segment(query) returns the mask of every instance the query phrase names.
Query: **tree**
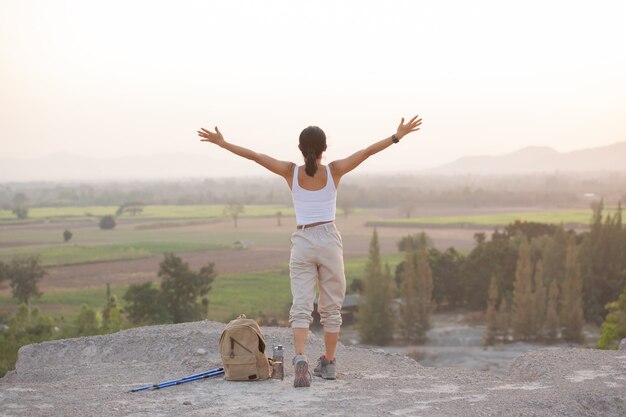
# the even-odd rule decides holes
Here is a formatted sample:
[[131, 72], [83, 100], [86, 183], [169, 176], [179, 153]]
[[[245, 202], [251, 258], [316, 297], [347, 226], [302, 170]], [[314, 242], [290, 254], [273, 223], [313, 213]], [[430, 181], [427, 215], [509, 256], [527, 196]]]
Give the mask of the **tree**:
[[600, 337], [597, 343], [597, 348], [602, 349], [617, 349], [619, 343], [621, 339], [626, 338], [626, 286], [617, 301], [610, 302], [606, 305], [608, 312], [606, 318], [601, 327], [602, 329]]
[[28, 199], [24, 193], [20, 192], [19, 192], [15, 194], [13, 198], [13, 205], [17, 206], [21, 206], [25, 205], [28, 200]]
[[234, 227], [237, 228], [239, 215], [244, 212], [244, 208], [243, 204], [236, 202], [230, 202], [224, 209], [224, 213], [232, 218], [234, 223]]
[[535, 238], [547, 235], [551, 236], [555, 233], [558, 226], [550, 224], [516, 220], [516, 221], [506, 226], [504, 230], [506, 234], [511, 237], [515, 236], [518, 233], [524, 234], [529, 241]]
[[418, 339], [419, 329], [417, 323], [418, 316], [416, 300], [417, 296], [417, 288], [414, 256], [415, 258], [415, 253], [409, 243], [405, 248], [405, 259], [403, 263], [403, 267], [400, 273], [400, 306], [399, 310], [400, 316], [399, 326], [403, 337], [407, 342]]
[[497, 320], [496, 313], [497, 315], [496, 304], [499, 296], [495, 277], [492, 276], [488, 292], [488, 298], [486, 314], [486, 325], [485, 332], [483, 338], [483, 342], [485, 346], [494, 345], [497, 328]]
[[532, 310], [531, 323], [532, 327], [531, 330], [533, 338], [541, 338], [543, 335], [543, 330], [545, 326], [546, 316], [546, 292], [543, 280], [543, 264], [540, 258], [536, 264], [534, 275], [534, 290], [532, 294]]
[[64, 242], [69, 242], [73, 236], [73, 234], [70, 230], [66, 230], [63, 232], [63, 236]]
[[14, 257], [9, 265], [5, 267], [5, 274], [9, 281], [13, 292], [13, 297], [17, 299], [28, 306], [29, 319], [31, 310], [31, 299], [42, 295], [38, 288], [38, 283], [46, 274], [46, 270], [42, 267], [39, 255], [32, 255], [30, 256], [22, 256]]
[[560, 309], [560, 320], [563, 325], [562, 336], [564, 340], [571, 342], [582, 342], [582, 336], [583, 317], [582, 302], [582, 283], [580, 274], [580, 270], [577, 259], [577, 249], [574, 237], [570, 237], [567, 247], [565, 269], [565, 279], [562, 287]]
[[446, 303], [448, 307], [455, 307], [462, 306], [465, 298], [463, 282], [463, 277], [461, 273], [465, 257], [460, 253], [451, 247], [441, 252], [435, 248], [429, 249], [429, 261], [432, 271], [434, 283], [433, 294], [433, 300], [439, 305]]
[[100, 229], [105, 230], [109, 230], [114, 229], [116, 225], [116, 221], [114, 216], [112, 215], [106, 215], [101, 218], [100, 221], [99, 225]]
[[556, 281], [557, 287], [561, 285], [564, 279], [565, 273], [565, 258], [568, 239], [568, 232], [565, 231], [563, 227], [558, 227], [555, 232], [547, 241], [542, 253], [543, 276], [546, 283], [551, 283], [552, 281]]
[[418, 250], [414, 250], [412, 241], [408, 241], [406, 246], [404, 266], [401, 272], [400, 304], [400, 327], [403, 336], [407, 341], [420, 342], [424, 341], [426, 333], [430, 326], [430, 315], [433, 309], [432, 294], [433, 285], [432, 276], [432, 272], [429, 266], [425, 247]]
[[161, 295], [159, 289], [152, 286], [152, 282], [148, 282], [143, 284], [134, 284], [130, 285], [123, 297], [126, 303], [124, 310], [129, 321], [136, 325], [145, 325], [166, 323], [171, 322], [171, 318], [165, 307], [161, 301]]
[[426, 332], [431, 328], [430, 320], [432, 312], [434, 309], [434, 303], [432, 297], [434, 287], [433, 282], [432, 271], [429, 265], [427, 251], [425, 247], [423, 247], [417, 250], [416, 262], [417, 282], [417, 294], [418, 308], [420, 327], [422, 332], [421, 339], [424, 340]]
[[111, 294], [110, 285], [111, 284], [107, 283], [106, 298], [106, 303], [105, 307], [102, 312], [102, 330], [107, 333], [119, 331], [122, 327], [122, 310], [118, 307], [117, 302], [117, 298], [115, 295]]
[[532, 278], [532, 268], [530, 256], [530, 251], [527, 238], [523, 235], [519, 250], [513, 293], [513, 303], [512, 330], [514, 339], [519, 340], [528, 340], [532, 338], [532, 321], [533, 309]]
[[161, 299], [164, 306], [170, 315], [174, 323], [179, 323], [204, 319], [208, 311], [208, 300], [206, 296], [211, 289], [210, 285], [216, 276], [213, 262], [203, 267], [197, 272], [190, 270], [188, 264], [183, 262], [181, 258], [172, 253], [166, 253], [160, 265], [158, 276], [162, 278], [161, 287]]
[[4, 280], [8, 279], [8, 265], [0, 261], [0, 288], [2, 288], [2, 284]]
[[82, 304], [80, 312], [75, 321], [76, 331], [76, 336], [91, 336], [99, 334], [99, 330], [101, 321], [100, 315], [92, 308], [85, 304]]
[[583, 283], [583, 310], [586, 318], [599, 324], [603, 321], [606, 314], [605, 306], [619, 294], [626, 283], [623, 272], [626, 267], [626, 232], [622, 225], [621, 203], [613, 214], [609, 214], [605, 217], [603, 213], [604, 203], [600, 202], [592, 206], [593, 212], [590, 231], [583, 235], [579, 258]]
[[418, 250], [423, 247], [427, 249], [432, 248], [434, 244], [432, 239], [426, 232], [421, 232], [416, 234], [406, 236], [401, 239], [398, 243], [398, 250], [401, 252], [405, 252], [409, 248], [413, 248], [410, 250]]
[[385, 265], [385, 273], [382, 272], [378, 235], [375, 228], [369, 247], [369, 258], [367, 263], [363, 285], [363, 296], [360, 303], [358, 317], [358, 326], [359, 336], [362, 343], [380, 345], [385, 345], [393, 339], [394, 318], [391, 309], [391, 303], [393, 298], [392, 281], [389, 265]]
[[482, 234], [476, 234], [477, 245], [464, 260], [460, 266], [465, 299], [468, 309], [485, 311], [488, 297], [488, 288], [492, 276], [496, 277], [501, 298], [511, 299], [518, 256], [519, 238], [511, 239], [505, 234], [495, 231], [490, 241], [484, 241]]
[[17, 206], [12, 209], [13, 214], [15, 214], [18, 219], [23, 220], [28, 218], [28, 208], [24, 206]]
[[510, 304], [505, 298], [501, 298], [500, 304], [498, 307], [498, 311], [496, 315], [496, 333], [495, 337], [505, 341], [509, 340], [509, 331], [511, 324], [511, 319]]
[[116, 214], [116, 216], [121, 216], [125, 213], [132, 215], [130, 216], [135, 216], [143, 212], [144, 208], [144, 203], [142, 202], [134, 201], [125, 203], [118, 207]]
[[5, 321], [8, 327], [6, 330], [0, 330], [0, 378], [4, 376], [7, 371], [14, 369], [17, 358], [17, 353], [21, 346], [33, 343], [37, 343], [53, 339], [60, 336], [58, 332], [58, 328], [51, 317], [42, 315], [36, 307], [29, 314], [27, 305], [21, 304], [16, 312], [8, 316]]
[[359, 278], [354, 278], [348, 287], [347, 290], [348, 293], [356, 293], [360, 294], [363, 292], [364, 288], [363, 280]]
[[550, 284], [548, 296], [548, 303], [546, 311], [545, 327], [546, 331], [546, 340], [550, 343], [554, 342], [559, 337], [559, 326], [558, 307], [559, 293], [557, 281], [555, 278]]

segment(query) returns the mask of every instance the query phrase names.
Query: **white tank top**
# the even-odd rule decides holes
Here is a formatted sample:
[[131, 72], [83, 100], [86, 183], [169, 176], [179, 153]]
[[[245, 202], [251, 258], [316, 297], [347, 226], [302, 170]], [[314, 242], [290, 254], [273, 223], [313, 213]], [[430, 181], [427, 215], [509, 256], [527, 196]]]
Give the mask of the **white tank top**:
[[319, 222], [334, 221], [336, 212], [336, 189], [329, 166], [326, 166], [327, 174], [327, 181], [324, 188], [315, 191], [303, 189], [298, 182], [298, 166], [296, 165], [294, 170], [294, 174], [292, 184], [292, 196], [296, 217], [297, 225], [305, 225]]

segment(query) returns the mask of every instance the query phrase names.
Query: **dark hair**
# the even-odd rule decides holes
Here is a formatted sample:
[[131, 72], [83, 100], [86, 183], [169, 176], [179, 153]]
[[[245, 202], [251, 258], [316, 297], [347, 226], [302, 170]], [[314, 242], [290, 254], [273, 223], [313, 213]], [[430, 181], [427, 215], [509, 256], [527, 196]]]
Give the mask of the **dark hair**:
[[317, 165], [316, 161], [326, 149], [326, 136], [322, 129], [316, 126], [309, 126], [302, 131], [299, 138], [299, 147], [305, 159], [305, 171], [307, 175], [313, 177], [317, 170]]

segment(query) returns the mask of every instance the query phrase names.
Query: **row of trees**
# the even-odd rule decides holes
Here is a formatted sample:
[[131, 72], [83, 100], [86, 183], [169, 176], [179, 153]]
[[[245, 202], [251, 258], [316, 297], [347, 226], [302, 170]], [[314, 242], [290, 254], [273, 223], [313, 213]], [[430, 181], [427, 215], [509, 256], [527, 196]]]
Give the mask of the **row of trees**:
[[398, 337], [407, 342], [424, 342], [427, 331], [431, 328], [430, 317], [434, 307], [434, 303], [432, 299], [433, 289], [433, 278], [425, 245], [419, 244], [410, 239], [404, 243], [405, 259], [400, 275], [398, 287], [392, 277], [389, 265], [382, 266], [377, 232], [375, 230], [370, 244], [369, 257], [362, 287], [362, 294], [358, 317], [358, 328], [361, 341], [365, 343], [383, 345]]
[[492, 277], [488, 292], [486, 319], [485, 344], [490, 345], [496, 342], [513, 340], [554, 342], [559, 338], [571, 342], [582, 342], [583, 311], [582, 306], [582, 284], [574, 235], [570, 237], [567, 244], [564, 267], [565, 271], [563, 282], [559, 284], [556, 279], [552, 279], [547, 286], [542, 260], [537, 260], [533, 265], [529, 243], [526, 237], [522, 236], [519, 248], [512, 297], [512, 305], [500, 296], [496, 279]]
[[[341, 207], [403, 207], [406, 203], [415, 207], [514, 207], [544, 205], [552, 205], [558, 207], [570, 207], [588, 203], [587, 193], [606, 196], [612, 201], [625, 200], [626, 178], [623, 174], [609, 174], [595, 178], [586, 175], [545, 174], [547, 175], [495, 176], [375, 176], [356, 176], [346, 179], [338, 202]], [[76, 184], [66, 183], [38, 183], [0, 184], [0, 207], [6, 211], [18, 206], [39, 207], [110, 205], [122, 205], [128, 202], [140, 202], [147, 205], [160, 204], [227, 204], [232, 201], [238, 201], [243, 204], [290, 204], [291, 196], [282, 179], [268, 177], [241, 179], [216, 179], [177, 181], [89, 183]]]
[[503, 231], [495, 231], [489, 241], [484, 233], [475, 234], [476, 246], [465, 256], [452, 248], [442, 251], [433, 248], [429, 248], [429, 260], [434, 276], [434, 286], [433, 297], [438, 307], [465, 307], [471, 310], [486, 310], [491, 279], [495, 280], [498, 290], [498, 306], [502, 298], [511, 306], [513, 302], [513, 293], [519, 250], [523, 237], [527, 238], [533, 269], [540, 259], [544, 288], [549, 289], [551, 282], [555, 280], [560, 290], [565, 277], [568, 242], [572, 242], [582, 283], [583, 318], [597, 324], [601, 324], [606, 314], [605, 304], [615, 300], [625, 284], [626, 256], [626, 230], [622, 225], [620, 206], [612, 215], [603, 216], [603, 205], [600, 203], [593, 208], [592, 223], [589, 231], [578, 233], [571, 230], [567, 231], [561, 226], [524, 222], [516, 222], [505, 227]]
[[462, 307], [478, 311], [486, 311], [487, 325], [485, 343], [490, 344], [497, 341], [528, 340], [552, 342], [560, 338], [567, 341], [578, 342], [582, 340], [582, 326], [585, 320], [601, 324], [610, 311], [616, 323], [619, 309], [614, 303], [626, 282], [626, 233], [621, 220], [621, 206], [612, 214], [604, 216], [602, 202], [594, 206], [590, 231], [581, 233], [567, 231], [561, 226], [537, 223], [517, 222], [509, 225], [502, 231], [495, 231], [489, 241], [483, 233], [475, 235], [476, 247], [466, 256], [452, 248], [442, 251], [432, 247], [432, 241], [424, 234], [409, 236], [399, 242], [399, 249], [405, 252], [405, 259], [395, 270], [395, 281], [387, 282], [388, 267], [382, 268], [377, 250], [377, 236], [375, 232], [370, 248], [370, 259], [363, 281], [353, 283], [352, 288], [361, 292], [365, 302], [360, 308], [359, 323], [362, 339], [368, 343], [386, 343], [394, 337], [393, 323], [397, 323], [397, 334], [406, 340], [420, 341], [428, 328], [428, 321], [424, 319], [434, 307], [443, 308]]

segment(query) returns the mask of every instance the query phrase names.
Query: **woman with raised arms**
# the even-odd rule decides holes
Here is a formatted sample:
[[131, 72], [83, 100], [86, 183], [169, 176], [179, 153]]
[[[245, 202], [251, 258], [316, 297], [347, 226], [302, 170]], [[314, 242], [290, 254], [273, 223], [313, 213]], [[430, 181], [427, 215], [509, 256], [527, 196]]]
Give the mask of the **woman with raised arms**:
[[336, 201], [337, 188], [342, 177], [353, 170], [369, 157], [400, 141], [408, 134], [419, 130], [422, 120], [416, 116], [406, 122], [403, 117], [394, 134], [352, 154], [346, 158], [333, 161], [326, 166], [322, 165], [322, 155], [327, 149], [325, 132], [317, 126], [309, 126], [300, 133], [298, 146], [304, 158], [304, 165], [277, 159], [228, 142], [216, 126], [214, 132], [203, 128], [197, 132], [203, 141], [212, 143], [237, 155], [255, 162], [283, 178], [291, 190], [297, 223], [296, 229], [291, 238], [291, 250], [289, 266], [293, 301], [289, 317], [294, 337], [295, 356], [293, 362], [295, 368], [294, 387], [310, 387], [311, 377], [305, 352], [305, 347], [312, 318], [316, 288], [319, 288], [318, 308], [324, 330], [325, 352], [318, 360], [313, 374], [326, 379], [336, 379], [336, 365], [335, 352], [342, 322], [341, 313], [346, 287], [344, 269], [342, 239], [335, 225]]

